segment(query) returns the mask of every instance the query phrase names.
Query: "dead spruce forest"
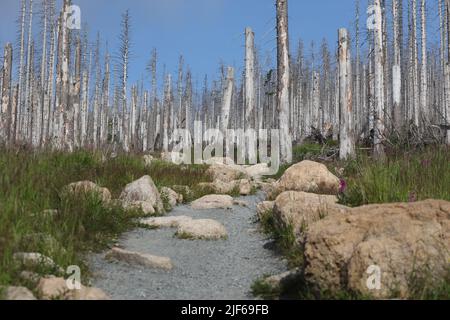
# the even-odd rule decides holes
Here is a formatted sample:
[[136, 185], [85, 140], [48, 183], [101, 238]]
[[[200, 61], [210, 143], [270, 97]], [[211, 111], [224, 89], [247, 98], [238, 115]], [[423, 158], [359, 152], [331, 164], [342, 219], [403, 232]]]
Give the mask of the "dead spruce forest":
[[[220, 64], [216, 78], [199, 81], [181, 54], [176, 75], [167, 72], [157, 48], [148, 53], [148, 65], [141, 80], [131, 84], [129, 72], [133, 59], [133, 11], [124, 11], [121, 17], [120, 47], [110, 48], [99, 33], [91, 35], [87, 28], [71, 29], [71, 0], [21, 0], [16, 30], [10, 30], [11, 40], [4, 45], [0, 77], [0, 297], [8, 299], [55, 299], [200, 298], [223, 298], [370, 299], [374, 298], [429, 299], [450, 299], [450, 0], [354, 0], [354, 22], [336, 31], [335, 43], [318, 40], [310, 44], [289, 37], [288, 0], [274, 0], [276, 51], [267, 54], [258, 50], [251, 26], [241, 31], [244, 50], [242, 75], [231, 66]], [[279, 130], [280, 171], [272, 176], [263, 175], [269, 165], [249, 163], [243, 166], [228, 163], [228, 152], [206, 164], [176, 165], [169, 160], [178, 129], [205, 132], [209, 129]], [[81, 290], [67, 289], [66, 268], [75, 265], [81, 269]], [[232, 270], [217, 262], [200, 276], [195, 261], [238, 261]], [[222, 287], [232, 271], [241, 270], [239, 286]], [[378, 289], [370, 285], [366, 274], [379, 269], [382, 275]], [[164, 238], [164, 248], [146, 247], [143, 239], [154, 241], [155, 233]], [[130, 280], [115, 284], [114, 275], [95, 276], [110, 270]], [[139, 280], [136, 266], [150, 271], [144, 281]], [[189, 247], [202, 241], [202, 251]], [[130, 266], [125, 271], [110, 261]], [[157, 293], [151, 288], [155, 283], [163, 289]], [[223, 253], [209, 250], [219, 244]], [[240, 258], [249, 252], [255, 256], [251, 259]], [[266, 249], [266, 241], [273, 242], [273, 249]], [[184, 282], [187, 292], [176, 286]], [[177, 272], [182, 266], [188, 275]], [[140, 289], [143, 296], [133, 296]]]

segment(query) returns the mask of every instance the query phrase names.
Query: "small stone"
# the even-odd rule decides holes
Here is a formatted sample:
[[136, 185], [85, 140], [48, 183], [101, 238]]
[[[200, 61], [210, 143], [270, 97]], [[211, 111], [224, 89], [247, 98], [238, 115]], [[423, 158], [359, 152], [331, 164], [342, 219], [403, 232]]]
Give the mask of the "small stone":
[[125, 250], [118, 248], [114, 248], [106, 254], [106, 258], [108, 259], [110, 258], [125, 262], [131, 265], [137, 265], [149, 268], [161, 269], [168, 270], [172, 270], [173, 266], [170, 258], [157, 256], [135, 252]]
[[226, 239], [228, 235], [226, 230], [224, 226], [220, 223], [214, 220], [208, 219], [200, 219], [196, 220], [190, 220], [182, 221], [179, 225], [176, 235], [177, 237], [182, 239], [201, 240], [213, 240]]
[[162, 217], [143, 219], [140, 220], [140, 224], [153, 228], [174, 228], [178, 227], [181, 222], [188, 220], [192, 220], [192, 218], [191, 217], [183, 216], [174, 216], [170, 217]]

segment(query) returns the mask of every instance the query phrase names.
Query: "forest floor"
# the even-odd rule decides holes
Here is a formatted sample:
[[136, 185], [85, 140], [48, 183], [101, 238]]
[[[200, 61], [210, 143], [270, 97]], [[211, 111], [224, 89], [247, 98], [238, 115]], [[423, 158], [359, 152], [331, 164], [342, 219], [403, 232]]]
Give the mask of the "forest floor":
[[[15, 252], [39, 252], [50, 257], [60, 266], [78, 265], [82, 268], [83, 282], [91, 282], [105, 288], [114, 298], [192, 298], [213, 297], [207, 288], [209, 284], [220, 297], [249, 298], [250, 284], [263, 274], [272, 274], [285, 269], [285, 262], [273, 252], [263, 248], [270, 241], [267, 236], [252, 232], [257, 226], [252, 219], [256, 217], [254, 206], [257, 196], [247, 197], [250, 208], [235, 208], [229, 213], [214, 210], [201, 214], [215, 219], [223, 223], [233, 237], [216, 243], [181, 240], [174, 240], [170, 230], [141, 230], [135, 220], [142, 215], [137, 212], [124, 212], [121, 207], [110, 206], [106, 208], [96, 198], [82, 199], [69, 197], [62, 192], [64, 186], [76, 181], [89, 180], [109, 189], [116, 199], [125, 185], [145, 175], [150, 175], [158, 187], [181, 185], [189, 186], [194, 192], [184, 199], [187, 203], [211, 192], [197, 186], [202, 182], [210, 182], [211, 178], [206, 174], [207, 166], [179, 166], [157, 161], [146, 167], [141, 155], [119, 155], [112, 157], [96, 152], [80, 151], [70, 154], [55, 152], [32, 152], [28, 150], [3, 150], [0, 154], [0, 285], [28, 285], [20, 276], [20, 269], [12, 258]], [[343, 189], [340, 195], [340, 203], [353, 206], [375, 203], [420, 201], [431, 198], [450, 201], [450, 151], [444, 147], [433, 147], [412, 151], [398, 150], [389, 152], [385, 162], [374, 162], [368, 155], [360, 154], [357, 159], [345, 162], [323, 160], [324, 154], [332, 153], [333, 146], [322, 146], [310, 144], [294, 148], [294, 162], [310, 159], [322, 162], [343, 181]], [[173, 256], [175, 268], [173, 281], [169, 276], [151, 272], [146, 274], [137, 269], [123, 267], [120, 263], [105, 265], [100, 254], [118, 242], [127, 248], [144, 250], [144, 246], [152, 247], [152, 253]], [[109, 272], [129, 275], [122, 280], [131, 282], [138, 289], [129, 293], [126, 286], [119, 290], [123, 283], [112, 280], [115, 276]], [[293, 266], [298, 255], [291, 255], [293, 250], [289, 243], [285, 243], [282, 251]], [[191, 211], [187, 206], [180, 206], [169, 215], [200, 215]], [[174, 282], [189, 274], [186, 287]], [[205, 280], [196, 287], [191, 280], [195, 277]], [[43, 269], [33, 271], [43, 275], [55, 271]], [[161, 289], [156, 292], [142, 288], [147, 285]], [[213, 272], [218, 278], [214, 286], [210, 283]], [[44, 214], [47, 209], [57, 210], [56, 215]], [[233, 261], [225, 251], [237, 256]], [[189, 260], [197, 265], [186, 267]], [[148, 278], [147, 282], [141, 282], [144, 275]], [[176, 286], [168, 291], [161, 291], [171, 286]], [[274, 178], [281, 176], [287, 166]], [[209, 261], [218, 261], [213, 266]], [[224, 291], [227, 284], [230, 290]]]

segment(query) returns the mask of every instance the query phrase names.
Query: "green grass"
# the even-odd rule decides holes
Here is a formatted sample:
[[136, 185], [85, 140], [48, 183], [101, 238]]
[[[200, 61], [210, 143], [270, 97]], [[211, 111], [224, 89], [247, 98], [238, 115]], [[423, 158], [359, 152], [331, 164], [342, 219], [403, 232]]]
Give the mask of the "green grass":
[[251, 287], [251, 291], [254, 296], [260, 297], [265, 300], [274, 300], [279, 298], [282, 293], [279, 289], [280, 288], [274, 288], [265, 281], [265, 279], [269, 276], [267, 275], [266, 275], [259, 279], [258, 279], [253, 283]]
[[[155, 160], [150, 167], [145, 167], [141, 156], [121, 154], [114, 158], [103, 161], [102, 153], [79, 151], [70, 154], [59, 152], [34, 152], [26, 150], [2, 150], [0, 152], [0, 285], [21, 285], [18, 275], [22, 270], [12, 261], [12, 255], [18, 251], [39, 252], [50, 257], [59, 265], [64, 268], [70, 265], [81, 266], [83, 283], [89, 278], [89, 271], [84, 261], [87, 253], [105, 249], [112, 245], [122, 233], [136, 226], [134, 222], [141, 213], [132, 211], [126, 212], [117, 205], [103, 205], [96, 195], [69, 196], [63, 192], [63, 187], [72, 182], [89, 180], [109, 189], [114, 199], [119, 196], [125, 185], [145, 175], [150, 175], [158, 187], [180, 185], [193, 190], [188, 199], [192, 200], [199, 195], [196, 185], [201, 182], [209, 182], [210, 178], [205, 174], [207, 166], [177, 166]], [[45, 209], [58, 209], [58, 214], [40, 214]], [[35, 270], [42, 274], [48, 270]]]
[[409, 152], [392, 152], [385, 161], [377, 162], [364, 155], [360, 155], [356, 160], [341, 164], [345, 168], [343, 177], [347, 183], [347, 190], [340, 197], [341, 203], [351, 206], [359, 206], [367, 204], [400, 202], [419, 201], [429, 199], [440, 199], [450, 201], [450, 150], [445, 147], [431, 147], [425, 150]]
[[294, 233], [294, 229], [291, 224], [286, 228], [281, 228], [276, 224], [274, 216], [271, 210], [266, 212], [267, 213], [262, 214], [261, 221], [260, 221], [263, 232], [272, 238], [275, 242], [277, 251], [278, 251], [284, 256], [288, 259], [289, 267], [294, 268], [299, 267], [303, 265], [303, 251], [298, 244]]

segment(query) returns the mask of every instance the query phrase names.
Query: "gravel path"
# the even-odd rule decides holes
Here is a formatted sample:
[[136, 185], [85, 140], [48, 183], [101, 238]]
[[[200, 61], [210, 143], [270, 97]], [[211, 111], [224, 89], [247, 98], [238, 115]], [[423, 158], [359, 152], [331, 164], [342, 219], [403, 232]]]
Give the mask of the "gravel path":
[[160, 299], [183, 300], [193, 299], [204, 300], [218, 300], [223, 299], [232, 300], [253, 299], [250, 290], [252, 283], [261, 276], [268, 274], [276, 274], [286, 271], [286, 263], [264, 246], [270, 241], [263, 235], [255, 230], [259, 226], [255, 222], [256, 203], [262, 200], [257, 196], [252, 196], [239, 199], [249, 204], [248, 208], [235, 206], [232, 210], [217, 210], [195, 211], [188, 206], [179, 206], [169, 214], [173, 216], [183, 215], [199, 218], [215, 219], [225, 226], [228, 232], [228, 239], [217, 241], [198, 241], [182, 240], [174, 238], [175, 229], [168, 229], [150, 230], [138, 229], [124, 235], [119, 244], [123, 249], [161, 256], [170, 257], [174, 265], [174, 269], [170, 271], [150, 270], [125, 264], [121, 262], [111, 262], [104, 260], [104, 254], [94, 255], [91, 260], [91, 264], [95, 277], [93, 285], [103, 289], [114, 299], [156, 300]]

